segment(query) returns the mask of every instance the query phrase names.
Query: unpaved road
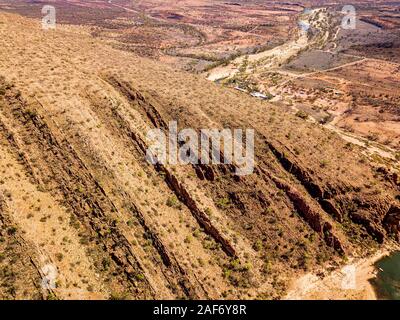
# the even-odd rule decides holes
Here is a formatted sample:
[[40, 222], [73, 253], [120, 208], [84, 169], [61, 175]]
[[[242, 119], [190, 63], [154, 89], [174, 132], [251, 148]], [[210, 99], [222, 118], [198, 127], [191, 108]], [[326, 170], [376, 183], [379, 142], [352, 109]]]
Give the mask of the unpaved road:
[[[283, 82], [282, 82], [281, 86], [295, 79], [299, 79], [304, 78], [318, 74], [333, 71], [346, 67], [358, 64], [366, 61], [370, 59], [364, 58], [362, 58], [359, 60], [351, 62], [338, 66], [323, 70], [314, 71], [310, 73], [296, 74], [297, 75], [292, 74], [293, 78], [287, 80]], [[285, 73], [288, 74], [288, 72]]]

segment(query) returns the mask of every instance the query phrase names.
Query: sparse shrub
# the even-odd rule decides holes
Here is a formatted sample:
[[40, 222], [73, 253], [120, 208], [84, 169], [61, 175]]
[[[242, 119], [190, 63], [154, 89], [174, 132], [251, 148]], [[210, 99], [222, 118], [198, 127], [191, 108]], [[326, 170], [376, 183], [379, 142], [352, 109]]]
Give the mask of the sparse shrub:
[[62, 261], [63, 257], [64, 257], [62, 253], [57, 253], [55, 256], [56, 258], [59, 262]]
[[225, 198], [227, 197], [223, 198], [220, 198], [216, 201], [216, 205], [220, 208], [222, 209], [226, 209], [230, 204], [230, 202], [229, 198]]
[[109, 297], [109, 300], [126, 300], [127, 298], [127, 297], [126, 293], [124, 293], [112, 292]]
[[263, 246], [262, 242], [260, 239], [256, 241], [253, 246], [253, 249], [258, 252], [262, 250]]
[[47, 300], [59, 300], [55, 294], [50, 292], [47, 296]]
[[192, 242], [192, 238], [190, 235], [188, 236], [184, 239], [184, 243], [188, 244]]
[[10, 227], [7, 231], [8, 235], [15, 235], [17, 231], [17, 228], [13, 226], [14, 227]]
[[300, 118], [303, 119], [308, 119], [309, 115], [304, 111], [302, 110], [298, 110], [300, 111], [297, 111], [295, 115]]
[[135, 278], [140, 281], [143, 281], [145, 278], [143, 274], [138, 273], [138, 274], [135, 275]]
[[321, 168], [325, 168], [328, 164], [328, 161], [326, 160], [321, 160], [320, 162], [320, 166]]
[[29, 118], [33, 118], [37, 116], [37, 114], [36, 110], [30, 109], [26, 109], [25, 114], [26, 112], [26, 114]]
[[103, 258], [102, 263], [102, 265], [104, 270], [108, 270], [111, 264], [111, 262], [110, 258], [107, 257]]
[[266, 258], [264, 261], [263, 267], [262, 270], [263, 273], [269, 273], [271, 269], [271, 262]]
[[199, 238], [200, 234], [200, 231], [197, 229], [193, 231], [193, 237], [198, 238]]
[[173, 208], [180, 209], [182, 208], [182, 206], [179, 202], [178, 198], [176, 196], [172, 196], [168, 198], [166, 202], [166, 205]]

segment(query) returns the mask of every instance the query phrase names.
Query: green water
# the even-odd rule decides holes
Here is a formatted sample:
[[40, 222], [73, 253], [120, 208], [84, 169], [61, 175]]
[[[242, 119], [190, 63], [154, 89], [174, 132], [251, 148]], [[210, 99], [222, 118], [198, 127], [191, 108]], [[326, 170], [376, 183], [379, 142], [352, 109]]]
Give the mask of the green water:
[[375, 289], [379, 299], [385, 299], [400, 300], [400, 251], [397, 251], [386, 257], [378, 261], [375, 265], [377, 267], [378, 271], [377, 277], [371, 281]]

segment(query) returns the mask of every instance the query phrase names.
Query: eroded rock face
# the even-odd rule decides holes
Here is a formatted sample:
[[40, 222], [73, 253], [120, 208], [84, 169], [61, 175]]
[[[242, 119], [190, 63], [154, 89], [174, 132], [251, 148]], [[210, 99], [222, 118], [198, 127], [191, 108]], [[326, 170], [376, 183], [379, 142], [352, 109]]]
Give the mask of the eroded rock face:
[[315, 231], [321, 234], [327, 244], [327, 245], [331, 246], [341, 254], [345, 254], [345, 250], [341, 242], [333, 229], [332, 224], [323, 217], [323, 214], [314, 208], [313, 209], [304, 197], [299, 191], [277, 178], [274, 179], [274, 180], [278, 187], [282, 188], [286, 193], [291, 200], [298, 211]]
[[400, 242], [400, 207], [393, 205], [392, 205], [386, 215], [383, 221], [385, 229], [389, 232], [387, 233], [393, 234], [396, 240]]
[[324, 210], [328, 213], [332, 215], [334, 218], [340, 222], [342, 222], [343, 216], [343, 214], [341, 210], [337, 208], [333, 201], [328, 199], [322, 199], [321, 201], [321, 205]]
[[[365, 229], [374, 239], [380, 243], [384, 242], [387, 235], [384, 219], [390, 205], [393, 200], [390, 196], [373, 194], [368, 191], [361, 193], [359, 187], [355, 187], [350, 185], [341, 185], [339, 181], [324, 183], [318, 180], [308, 169], [303, 167], [292, 157], [287, 155], [271, 143], [268, 144], [271, 150], [286, 170], [291, 173], [298, 179], [308, 192], [310, 196], [318, 202], [322, 209], [341, 224], [348, 217], [353, 223], [362, 225]], [[389, 229], [388, 234], [392, 233], [393, 228]], [[302, 210], [302, 212], [307, 212], [307, 210]]]

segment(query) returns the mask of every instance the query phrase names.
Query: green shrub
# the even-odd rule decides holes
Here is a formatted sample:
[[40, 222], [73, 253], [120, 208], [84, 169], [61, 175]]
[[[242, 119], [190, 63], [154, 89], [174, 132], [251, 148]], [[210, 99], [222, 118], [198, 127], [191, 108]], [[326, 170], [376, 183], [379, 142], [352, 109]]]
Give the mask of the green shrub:
[[172, 196], [168, 198], [166, 202], [166, 205], [173, 208], [180, 209], [182, 208], [182, 206], [179, 201], [177, 197], [176, 196]]
[[230, 202], [229, 198], [224, 197], [226, 198], [221, 198], [216, 201], [216, 205], [220, 208], [222, 209], [226, 209], [230, 204]]

